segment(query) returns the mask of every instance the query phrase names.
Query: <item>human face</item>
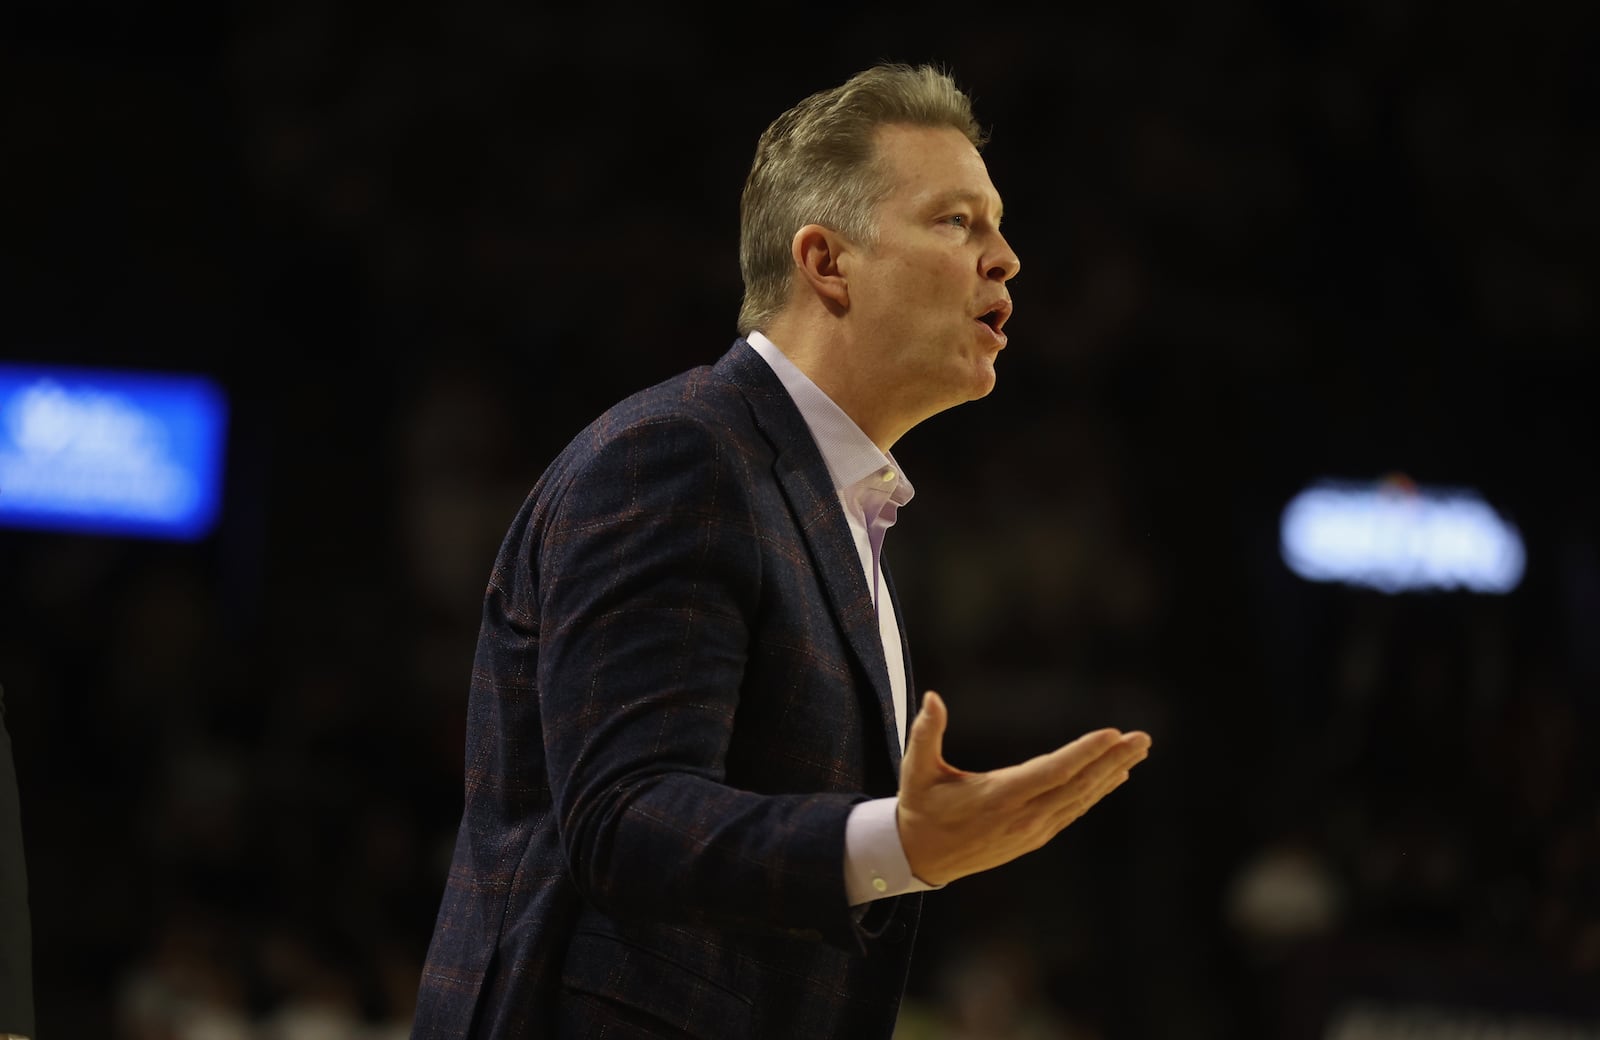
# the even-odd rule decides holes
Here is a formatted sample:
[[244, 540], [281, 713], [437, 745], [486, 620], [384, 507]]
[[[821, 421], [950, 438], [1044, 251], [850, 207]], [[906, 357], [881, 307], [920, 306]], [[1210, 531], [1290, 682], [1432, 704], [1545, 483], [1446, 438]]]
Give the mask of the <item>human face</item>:
[[857, 350], [869, 355], [893, 426], [900, 432], [949, 407], [987, 395], [995, 385], [995, 359], [1007, 343], [1002, 327], [1012, 311], [1006, 283], [1019, 272], [1020, 262], [1000, 232], [1002, 204], [981, 157], [966, 136], [955, 128], [890, 125], [877, 130], [877, 157], [885, 166], [892, 189], [877, 209], [877, 240], [857, 257], [848, 273], [850, 318]]

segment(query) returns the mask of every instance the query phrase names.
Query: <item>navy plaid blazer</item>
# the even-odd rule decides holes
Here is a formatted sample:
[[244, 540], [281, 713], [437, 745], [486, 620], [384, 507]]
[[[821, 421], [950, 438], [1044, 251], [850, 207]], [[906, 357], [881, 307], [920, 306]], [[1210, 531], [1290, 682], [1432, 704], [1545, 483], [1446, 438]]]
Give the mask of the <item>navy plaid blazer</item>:
[[849, 909], [843, 881], [844, 822], [856, 802], [896, 793], [900, 753], [876, 616], [838, 495], [802, 416], [769, 366], [741, 338], [715, 366], [695, 369], [619, 403], [583, 431], [545, 471], [510, 528], [489, 579], [468, 707], [464, 815], [420, 986], [412, 1038], [603, 1036], [871, 1038], [891, 1035], [921, 906], [918, 894]]

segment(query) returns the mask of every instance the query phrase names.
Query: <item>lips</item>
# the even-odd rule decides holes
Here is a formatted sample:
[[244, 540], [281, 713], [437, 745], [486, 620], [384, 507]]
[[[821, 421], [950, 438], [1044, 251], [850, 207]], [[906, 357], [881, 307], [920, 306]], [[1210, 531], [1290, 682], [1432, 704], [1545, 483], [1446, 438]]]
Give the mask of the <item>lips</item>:
[[985, 326], [1000, 344], [1004, 345], [1006, 338], [1002, 330], [1012, 311], [1012, 304], [1009, 299], [1001, 298], [985, 305], [981, 311], [976, 315], [974, 320]]

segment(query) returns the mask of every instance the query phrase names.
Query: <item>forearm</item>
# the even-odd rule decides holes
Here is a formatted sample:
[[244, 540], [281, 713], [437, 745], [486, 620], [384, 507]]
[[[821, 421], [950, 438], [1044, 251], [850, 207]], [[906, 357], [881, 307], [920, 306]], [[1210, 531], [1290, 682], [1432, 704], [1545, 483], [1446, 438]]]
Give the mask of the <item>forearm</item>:
[[563, 829], [563, 842], [577, 887], [599, 908], [614, 916], [678, 920], [688, 923], [711, 923], [748, 930], [839, 935], [849, 924], [842, 871], [845, 823], [856, 797], [842, 794], [758, 795], [678, 772], [620, 786], [579, 806]]

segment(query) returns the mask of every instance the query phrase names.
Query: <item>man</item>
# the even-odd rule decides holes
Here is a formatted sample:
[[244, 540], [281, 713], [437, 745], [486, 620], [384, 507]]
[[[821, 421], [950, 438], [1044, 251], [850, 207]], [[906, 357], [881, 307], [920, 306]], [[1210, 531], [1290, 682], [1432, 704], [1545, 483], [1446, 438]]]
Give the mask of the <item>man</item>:
[[802, 102], [764, 132], [743, 194], [741, 260], [746, 286], [739, 339], [715, 366], [696, 369], [618, 404], [577, 437], [544, 473], [509, 531], [489, 582], [470, 698], [463, 823], [421, 984], [413, 1037], [889, 1037], [895, 1023], [923, 892], [1038, 848], [1121, 782], [1148, 750], [1148, 736], [1104, 729], [1018, 766], [978, 775], [951, 768], [940, 754], [947, 710], [934, 693], [909, 704], [909, 656], [881, 551], [883, 536], [913, 492], [888, 449], [918, 421], [991, 390], [1018, 261], [1000, 231], [1001, 204], [977, 150], [983, 140], [965, 96], [938, 70], [881, 65]]

